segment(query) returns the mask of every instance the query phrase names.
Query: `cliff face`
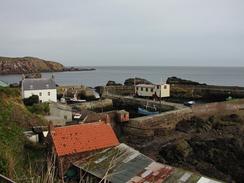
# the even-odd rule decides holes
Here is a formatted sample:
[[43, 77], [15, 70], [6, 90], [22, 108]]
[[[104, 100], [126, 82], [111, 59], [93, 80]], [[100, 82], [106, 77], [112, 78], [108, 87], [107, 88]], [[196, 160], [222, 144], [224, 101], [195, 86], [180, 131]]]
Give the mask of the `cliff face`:
[[0, 74], [25, 74], [29, 73], [48, 72], [55, 72], [62, 71], [64, 70], [64, 66], [61, 64], [56, 62], [48, 61], [41, 59], [33, 57], [24, 57], [20, 58], [16, 57], [17, 58], [4, 57], [0, 57]]

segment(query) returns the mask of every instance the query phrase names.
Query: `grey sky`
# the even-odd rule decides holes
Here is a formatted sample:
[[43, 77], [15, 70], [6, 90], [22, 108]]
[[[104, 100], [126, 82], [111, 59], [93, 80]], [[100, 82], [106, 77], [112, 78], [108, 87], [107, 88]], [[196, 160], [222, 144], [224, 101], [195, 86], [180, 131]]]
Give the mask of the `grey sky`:
[[189, 65], [222, 66], [244, 66], [244, 0], [0, 0], [0, 55], [5, 56], [35, 56], [46, 59], [59, 61], [65, 65]]

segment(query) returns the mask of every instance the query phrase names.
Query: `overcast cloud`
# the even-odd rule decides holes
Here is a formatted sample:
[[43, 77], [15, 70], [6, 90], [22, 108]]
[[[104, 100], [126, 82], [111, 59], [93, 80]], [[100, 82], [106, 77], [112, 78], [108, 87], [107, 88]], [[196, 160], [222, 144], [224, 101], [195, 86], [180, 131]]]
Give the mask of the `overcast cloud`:
[[188, 66], [190, 65], [213, 66], [244, 66], [244, 0], [0, 0], [0, 55], [5, 56], [34, 56], [46, 59], [59, 61], [65, 65], [172, 65]]

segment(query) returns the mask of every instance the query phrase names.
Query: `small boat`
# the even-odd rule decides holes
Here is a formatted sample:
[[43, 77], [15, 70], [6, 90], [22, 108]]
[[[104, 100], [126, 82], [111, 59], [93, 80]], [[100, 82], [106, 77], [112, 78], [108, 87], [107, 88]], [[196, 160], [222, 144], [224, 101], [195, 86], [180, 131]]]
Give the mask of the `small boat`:
[[86, 100], [79, 99], [75, 98], [68, 98], [70, 99], [66, 99], [67, 104], [71, 104], [80, 103], [86, 102]]
[[78, 99], [77, 94], [78, 93], [77, 90], [76, 91], [73, 98], [68, 98], [68, 100], [66, 99], [67, 104], [81, 103], [86, 102], [86, 100], [80, 99]]
[[150, 111], [146, 109], [138, 107], [138, 113], [144, 115], [148, 115], [146, 116], [151, 115], [159, 114], [159, 111]]

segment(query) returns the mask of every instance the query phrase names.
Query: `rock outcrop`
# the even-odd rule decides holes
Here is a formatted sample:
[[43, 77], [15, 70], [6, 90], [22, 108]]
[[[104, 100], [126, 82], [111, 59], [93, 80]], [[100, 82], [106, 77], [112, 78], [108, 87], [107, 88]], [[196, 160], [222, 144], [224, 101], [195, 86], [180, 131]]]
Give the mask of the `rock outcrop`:
[[64, 66], [61, 64], [56, 62], [50, 61], [48, 61], [41, 59], [33, 57], [27, 57], [17, 58], [19, 57], [14, 58], [6, 57], [0, 57], [0, 74], [25, 74], [30, 73], [49, 72], [56, 72], [63, 71]]
[[191, 85], [207, 85], [205, 84], [204, 84], [197, 82], [189, 80], [182, 79], [174, 76], [173, 77], [169, 77], [166, 82], [168, 84], [176, 84]]
[[140, 84], [151, 84], [153, 83], [145, 79], [139, 78], [129, 78], [125, 80], [124, 85], [131, 86], [133, 86], [135, 83], [135, 85]]
[[219, 86], [203, 84], [194, 81], [186, 80], [175, 77], [171, 77], [167, 79], [167, 83], [171, 85], [170, 88], [170, 94], [172, 98], [176, 98], [182, 100], [182, 99], [195, 100], [202, 99], [200, 100], [215, 101], [222, 101], [227, 99], [228, 98], [244, 98], [244, 87], [228, 86]]
[[78, 86], [78, 85], [76, 86], [60, 86], [57, 88], [58, 98], [59, 99], [64, 96], [67, 97], [73, 98], [75, 96], [79, 99], [83, 99], [87, 100], [87, 101], [96, 99], [96, 97], [93, 89], [90, 88], [82, 85]]
[[107, 86], [121, 86], [123, 84], [119, 83], [114, 82], [116, 81], [109, 80], [106, 85]]
[[228, 182], [244, 182], [244, 157], [244, 138], [243, 134], [244, 130], [244, 119], [236, 114], [232, 114], [220, 117], [210, 117], [209, 119], [205, 120], [195, 117], [189, 120], [184, 120], [177, 124], [175, 133], [185, 133], [184, 137], [167, 144], [161, 147], [159, 155], [161, 161], [165, 163], [198, 171], [204, 175], [216, 178]]

